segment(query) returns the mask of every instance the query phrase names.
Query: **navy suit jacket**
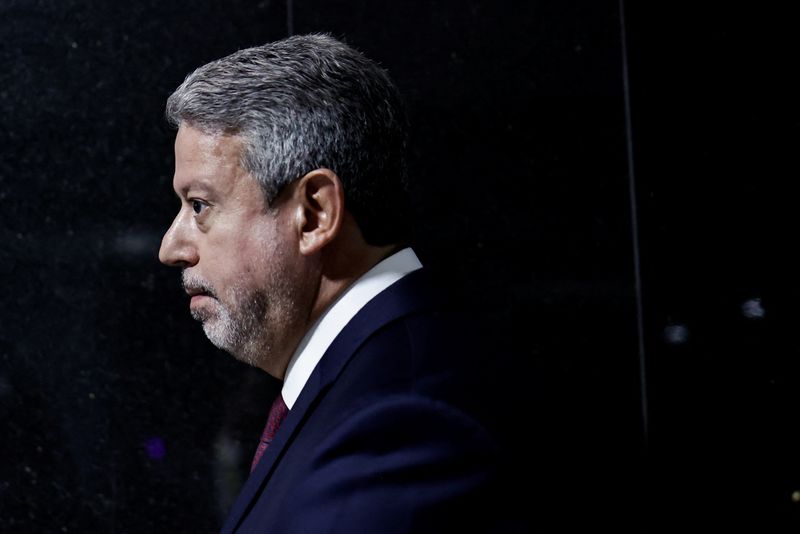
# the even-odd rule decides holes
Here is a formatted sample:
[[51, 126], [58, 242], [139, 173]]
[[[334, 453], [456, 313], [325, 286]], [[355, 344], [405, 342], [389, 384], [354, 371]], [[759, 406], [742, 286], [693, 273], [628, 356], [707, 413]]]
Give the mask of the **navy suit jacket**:
[[432, 285], [423, 269], [408, 274], [375, 297], [348, 323], [323, 356], [258, 465], [245, 484], [223, 528], [223, 533], [387, 533], [464, 531], [477, 532], [493, 530], [497, 500], [497, 446], [486, 424], [485, 381], [477, 358], [487, 358], [474, 350], [475, 331], [466, 331], [463, 322], [440, 310]]

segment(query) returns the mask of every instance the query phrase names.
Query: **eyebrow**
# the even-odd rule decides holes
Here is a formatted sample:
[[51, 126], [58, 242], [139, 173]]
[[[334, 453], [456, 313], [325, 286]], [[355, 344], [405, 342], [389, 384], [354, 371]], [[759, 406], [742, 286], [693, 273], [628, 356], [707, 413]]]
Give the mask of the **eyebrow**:
[[204, 178], [195, 178], [188, 184], [178, 190], [173, 190], [176, 196], [181, 200], [185, 197], [190, 190], [195, 189], [199, 189], [209, 194], [214, 194], [215, 190], [212, 185], [210, 181]]

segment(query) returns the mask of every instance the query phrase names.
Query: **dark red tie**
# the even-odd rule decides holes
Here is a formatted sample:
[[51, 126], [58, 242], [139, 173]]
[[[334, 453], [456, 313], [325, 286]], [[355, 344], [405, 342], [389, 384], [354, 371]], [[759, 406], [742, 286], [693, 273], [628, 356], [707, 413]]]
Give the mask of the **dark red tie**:
[[280, 393], [273, 403], [270, 409], [269, 416], [253, 459], [251, 467], [251, 472], [255, 469], [264, 452], [272, 441], [279, 427], [287, 415], [289, 410]]

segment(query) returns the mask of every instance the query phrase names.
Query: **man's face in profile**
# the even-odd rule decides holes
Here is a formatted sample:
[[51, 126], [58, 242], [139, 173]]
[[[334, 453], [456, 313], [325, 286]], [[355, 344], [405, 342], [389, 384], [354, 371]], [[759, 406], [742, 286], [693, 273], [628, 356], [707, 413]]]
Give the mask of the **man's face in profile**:
[[159, 255], [164, 264], [182, 267], [184, 288], [191, 298], [190, 307], [192, 316], [203, 323], [204, 331], [213, 344], [252, 365], [260, 366], [276, 344], [280, 345], [288, 327], [298, 316], [294, 295], [299, 283], [295, 250], [291, 246], [291, 225], [285, 223], [290, 210], [268, 209], [262, 190], [253, 176], [240, 166], [242, 142], [238, 136], [206, 134], [184, 123], [179, 129], [175, 144], [175, 171], [173, 187], [181, 202], [180, 210], [163, 239]]

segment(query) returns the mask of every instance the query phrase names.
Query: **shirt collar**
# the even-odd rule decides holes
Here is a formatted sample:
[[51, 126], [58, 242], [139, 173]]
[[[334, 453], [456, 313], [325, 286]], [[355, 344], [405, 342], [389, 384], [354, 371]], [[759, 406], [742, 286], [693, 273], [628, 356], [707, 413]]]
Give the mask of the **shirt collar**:
[[335, 338], [364, 305], [385, 289], [409, 273], [423, 267], [412, 248], [404, 248], [378, 263], [343, 292], [323, 313], [306, 333], [289, 361], [281, 394], [287, 406], [291, 409], [317, 364]]

